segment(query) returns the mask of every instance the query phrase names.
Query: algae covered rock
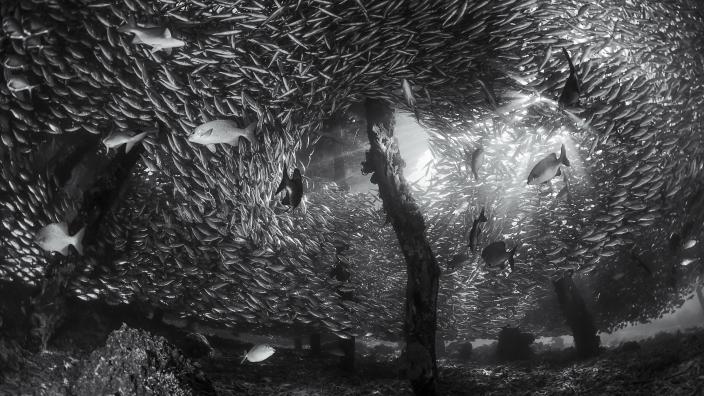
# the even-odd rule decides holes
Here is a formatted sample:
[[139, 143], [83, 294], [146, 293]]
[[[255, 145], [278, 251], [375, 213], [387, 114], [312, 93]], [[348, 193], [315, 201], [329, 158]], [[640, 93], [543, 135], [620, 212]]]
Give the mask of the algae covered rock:
[[128, 328], [124, 323], [121, 328], [111, 333], [108, 337], [105, 347], [95, 350], [86, 361], [74, 389], [75, 393], [80, 396], [111, 394], [124, 396], [131, 395], [172, 395], [176, 396], [197, 395], [214, 395], [215, 391], [212, 385], [202, 372], [162, 337], [152, 335], [145, 331]]

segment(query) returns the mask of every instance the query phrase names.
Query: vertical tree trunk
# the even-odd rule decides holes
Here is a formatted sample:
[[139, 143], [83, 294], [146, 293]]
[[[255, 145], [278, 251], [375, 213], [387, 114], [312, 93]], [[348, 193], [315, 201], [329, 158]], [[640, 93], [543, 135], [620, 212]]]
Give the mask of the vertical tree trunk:
[[696, 288], [696, 292], [698, 299], [699, 302], [702, 309], [702, 313], [704, 314], [704, 285], [700, 285], [700, 286]]
[[298, 336], [294, 338], [294, 350], [299, 351], [303, 350], [302, 349], [302, 341], [301, 337], [298, 337]]
[[314, 356], [320, 356], [321, 354], [321, 337], [319, 333], [313, 333], [310, 335], [310, 339], [311, 355]]
[[573, 280], [570, 275], [566, 275], [553, 281], [554, 288], [558, 298], [559, 303], [566, 318], [568, 325], [571, 329], [573, 334], [575, 346], [579, 356], [585, 358], [595, 356], [599, 353], [599, 347], [600, 341], [592, 316], [587, 310], [586, 306], [575, 285]]
[[348, 371], [354, 371], [355, 365], [355, 339], [356, 338], [352, 337], [348, 339], [341, 338], [337, 341], [340, 348], [344, 353], [344, 355], [341, 359], [341, 369]]
[[342, 146], [338, 145], [334, 150], [335, 156], [333, 161], [334, 173], [334, 179], [338, 186], [343, 187], [343, 188], [347, 185], [346, 180], [346, 167], [345, 154]]
[[407, 373], [414, 391], [418, 395], [437, 395], [437, 370], [435, 350], [435, 335], [437, 320], [437, 299], [440, 270], [425, 235], [425, 224], [419, 209], [410, 193], [410, 189], [402, 174], [404, 164], [393, 136], [394, 110], [381, 100], [366, 99], [367, 133], [370, 145], [363, 168], [363, 174], [373, 173], [371, 182], [378, 185], [384, 208], [394, 228], [407, 265], [407, 281], [404, 330], [406, 339]]

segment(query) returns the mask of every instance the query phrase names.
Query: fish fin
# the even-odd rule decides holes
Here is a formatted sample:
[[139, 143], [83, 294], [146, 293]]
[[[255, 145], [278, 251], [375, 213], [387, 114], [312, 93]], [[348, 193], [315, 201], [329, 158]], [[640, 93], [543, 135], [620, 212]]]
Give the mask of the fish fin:
[[555, 176], [560, 176], [562, 175], [561, 170], [558, 166], [558, 169]]
[[482, 209], [478, 220], [481, 222], [487, 222], [488, 220], [485, 215], [485, 211], [483, 207]]
[[252, 122], [246, 126], [245, 131], [247, 131], [248, 135], [252, 135], [253, 137], [253, 134], [256, 129], [256, 127], [258, 123], [259, 122], [255, 121], [253, 122]]
[[561, 145], [561, 150], [560, 157], [559, 159], [561, 163], [568, 167], [570, 166], [570, 162], [567, 157], [566, 152], [566, 150], [564, 144]]
[[141, 38], [137, 35], [135, 34], [132, 41], [132, 44], [142, 44], [143, 42]]
[[282, 204], [288, 206], [290, 205], [290, 198], [288, 192], [287, 192], [286, 196], [281, 200]]
[[83, 240], [85, 233], [86, 229], [85, 225], [83, 228], [76, 233], [73, 237], [73, 245], [79, 255], [83, 255]]
[[237, 136], [232, 144], [234, 145], [238, 145], [239, 137], [243, 137], [244, 138], [249, 142], [254, 145], [256, 140], [255, 137], [255, 131], [258, 123], [259, 122], [255, 121], [249, 124], [244, 128], [243, 133], [243, 134]]
[[136, 22], [134, 16], [130, 16], [127, 20], [126, 24], [121, 26], [118, 28], [118, 32], [124, 33], [129, 31], [129, 29], [137, 27], [136, 26]]
[[57, 225], [68, 237], [68, 226], [66, 222], [64, 221], [63, 221], [57, 224], [59, 225]]
[[172, 38], [172, 36], [171, 32], [169, 28], [165, 28], [163, 33], [165, 38]]
[[242, 364], [246, 361], [247, 357], [247, 352], [246, 350], [243, 356], [240, 364]]
[[288, 175], [287, 166], [288, 165], [284, 164], [283, 175], [280, 183], [274, 195], [275, 195], [284, 190], [288, 183], [289, 179]]
[[60, 250], [59, 252], [64, 256], [68, 256], [69, 251], [68, 246], [67, 244], [67, 246]]
[[205, 146], [213, 153], [216, 153], [216, 146], [213, 144], [209, 144]]
[[201, 135], [202, 137], [206, 137], [212, 135], [213, 131], [213, 128], [210, 128]]
[[512, 272], [515, 264], [514, 256], [518, 246], [517, 244], [510, 252], [509, 259], [508, 259]]
[[576, 70], [567, 51], [564, 47], [562, 47], [562, 51], [567, 60], [569, 64], [571, 74], [576, 75]]

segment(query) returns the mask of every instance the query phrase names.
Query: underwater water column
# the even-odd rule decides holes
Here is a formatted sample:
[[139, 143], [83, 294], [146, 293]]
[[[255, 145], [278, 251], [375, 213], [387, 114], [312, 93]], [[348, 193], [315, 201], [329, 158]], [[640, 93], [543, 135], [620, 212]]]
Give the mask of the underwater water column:
[[393, 135], [394, 121], [394, 110], [384, 100], [366, 99], [367, 133], [370, 144], [363, 167], [363, 174], [372, 173], [371, 182], [378, 185], [384, 209], [394, 229], [406, 262], [407, 272], [404, 333], [406, 344], [407, 374], [415, 395], [437, 395], [437, 380], [438, 376], [435, 349], [435, 336], [437, 324], [437, 303], [440, 269], [425, 235], [425, 223], [419, 208], [412, 196], [408, 184], [402, 174], [404, 163]]
[[595, 356], [599, 353], [599, 347], [600, 341], [592, 315], [588, 311], [585, 304], [574, 283], [574, 281], [570, 275], [565, 275], [553, 281], [553, 283], [562, 311], [573, 334], [575, 347], [579, 356], [585, 358]]
[[[77, 217], [69, 226], [70, 235], [74, 233], [84, 225], [87, 229], [83, 244], [87, 247], [85, 255], [93, 254], [103, 257], [110, 253], [90, 248], [96, 241], [96, 236], [106, 214], [110, 212], [120, 201], [120, 197], [124, 192], [127, 186], [127, 182], [144, 149], [141, 145], [127, 153], [121, 151], [112, 159], [90, 189], [90, 193], [85, 194], [85, 199]], [[73, 263], [72, 256], [65, 257], [55, 254], [49, 261], [49, 266], [39, 292], [31, 301], [30, 319], [31, 327], [28, 347], [34, 350], [45, 350], [48, 342], [52, 337], [57, 328], [62, 324], [66, 315], [67, 297], [70, 293], [67, 288], [72, 278], [78, 274], [81, 268]]]

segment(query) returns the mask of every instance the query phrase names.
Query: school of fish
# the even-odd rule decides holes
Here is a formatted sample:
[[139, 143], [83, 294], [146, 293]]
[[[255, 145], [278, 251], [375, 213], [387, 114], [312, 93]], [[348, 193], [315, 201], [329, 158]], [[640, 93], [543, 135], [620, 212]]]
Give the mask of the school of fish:
[[[374, 193], [352, 194], [323, 181], [305, 178], [306, 164], [296, 153], [313, 145], [327, 119], [366, 97], [383, 98], [412, 113], [429, 132], [435, 172], [429, 188], [413, 191], [425, 214], [429, 237], [443, 270], [439, 299], [439, 332], [447, 337], [491, 337], [506, 323], [539, 332], [551, 326], [528, 315], [552, 295], [550, 278], [569, 270], [586, 279], [610, 279], [592, 287], [633, 288], [631, 309], [603, 315], [603, 329], [663, 313], [692, 290], [686, 280], [701, 270], [701, 239], [704, 144], [701, 110], [704, 106], [704, 23], [697, 1], [600, 2], [521, 0], [431, 2], [427, 0], [312, 0], [256, 2], [105, 0], [61, 1], [24, 0], [0, 3], [3, 80], [0, 91], [0, 278], [36, 284], [42, 276], [50, 250], [66, 253], [80, 265], [70, 287], [78, 298], [121, 304], [135, 299], [201, 320], [229, 326], [260, 328], [276, 324], [326, 328], [343, 338], [371, 333], [384, 338], [400, 338], [406, 269], [397, 242]], [[81, 234], [62, 225], [80, 221], [81, 191], [76, 163], [96, 153], [106, 160], [142, 144], [140, 165], [119, 205], [103, 219], [96, 244], [80, 244]], [[336, 259], [335, 243], [349, 242], [350, 280], [343, 282], [327, 276]], [[643, 296], [642, 282], [675, 284]], [[650, 276], [631, 258], [649, 256]], [[283, 181], [286, 204], [272, 194]], [[79, 244], [82, 255], [69, 254]], [[670, 244], [673, 232], [682, 242]]]

